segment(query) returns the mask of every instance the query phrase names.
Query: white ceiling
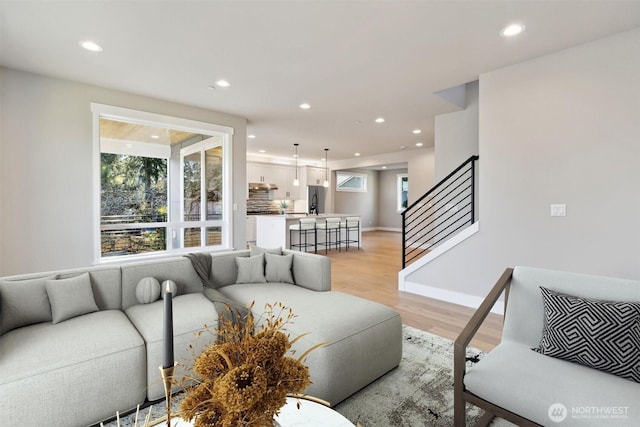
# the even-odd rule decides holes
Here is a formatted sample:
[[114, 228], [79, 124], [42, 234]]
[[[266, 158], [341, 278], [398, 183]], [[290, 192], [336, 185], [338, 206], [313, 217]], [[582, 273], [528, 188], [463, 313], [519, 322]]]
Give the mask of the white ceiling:
[[[432, 147], [434, 115], [453, 111], [457, 108], [432, 93], [477, 79], [482, 73], [640, 26], [640, 1], [219, 1], [0, 1], [0, 63], [5, 66], [55, 76], [239, 115], [248, 118], [248, 132], [257, 136], [246, 143], [249, 155], [265, 148], [267, 155], [292, 157], [294, 143], [299, 143], [300, 159], [322, 160], [327, 147], [330, 160], [351, 158], [356, 151], [365, 156], [398, 151], [402, 145], [414, 150], [417, 141]], [[524, 23], [527, 31], [511, 40], [499, 36], [500, 29], [515, 20]], [[77, 42], [90, 38], [105, 47], [101, 54], [84, 51]], [[227, 79], [233, 86], [209, 91], [208, 87], [221, 78]], [[304, 101], [312, 105], [308, 111], [297, 107]], [[379, 115], [387, 119], [384, 124], [373, 123]], [[416, 128], [423, 129], [419, 136], [411, 132]]]

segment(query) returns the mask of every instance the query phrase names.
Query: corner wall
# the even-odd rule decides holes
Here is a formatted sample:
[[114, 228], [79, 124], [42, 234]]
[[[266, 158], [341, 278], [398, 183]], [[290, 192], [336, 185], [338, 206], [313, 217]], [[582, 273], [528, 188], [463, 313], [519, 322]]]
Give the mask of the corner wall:
[[378, 223], [377, 201], [379, 188], [378, 183], [378, 172], [373, 170], [365, 169], [347, 169], [351, 172], [365, 174], [367, 175], [367, 192], [359, 192], [337, 191], [333, 188], [332, 190], [333, 194], [334, 212], [344, 214], [352, 214], [361, 218], [361, 227], [366, 229], [376, 227]]
[[[481, 75], [480, 80], [479, 152], [481, 165], [479, 173], [480, 232], [406, 278], [414, 283], [483, 298], [506, 267], [524, 265], [640, 280], [640, 234], [637, 223], [640, 213], [640, 199], [638, 195], [640, 147], [638, 140], [640, 133], [640, 28]], [[567, 217], [550, 217], [550, 204], [566, 203]]]
[[434, 138], [435, 156], [435, 183], [439, 182], [457, 167], [470, 157], [477, 154], [479, 149], [479, 89], [478, 80], [465, 85], [467, 105], [465, 110], [435, 116], [435, 134]]
[[[385, 170], [379, 172], [379, 188], [377, 205], [378, 217], [378, 228], [390, 231], [402, 231], [402, 224], [401, 215], [397, 209], [397, 176], [401, 174], [407, 174], [407, 169], [399, 169], [395, 170]], [[409, 187], [412, 185], [409, 180]]]
[[111, 105], [233, 127], [234, 194], [232, 203], [237, 203], [233, 224], [234, 247], [245, 248], [246, 197], [246, 119], [226, 114], [60, 79], [51, 78], [11, 69], [2, 69], [0, 88], [2, 109], [0, 116], [3, 125], [0, 131], [0, 193], [3, 201], [0, 207], [0, 253], [2, 260], [0, 275], [4, 275], [87, 266], [93, 262], [93, 197], [92, 193], [93, 173], [93, 147], [91, 102]]

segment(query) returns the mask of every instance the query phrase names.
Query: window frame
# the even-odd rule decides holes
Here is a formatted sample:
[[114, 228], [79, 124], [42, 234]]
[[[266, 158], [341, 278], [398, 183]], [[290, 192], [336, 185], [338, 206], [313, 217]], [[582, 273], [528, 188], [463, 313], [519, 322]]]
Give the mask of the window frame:
[[402, 212], [407, 208], [402, 206], [402, 191], [403, 193], [402, 184], [405, 177], [407, 181], [407, 207], [408, 205], [408, 179], [409, 177], [408, 173], [402, 173], [396, 175], [397, 186], [396, 187], [397, 208], [397, 212]]
[[[233, 238], [233, 197], [232, 186], [233, 166], [232, 143], [234, 131], [231, 127], [176, 117], [108, 105], [96, 103], [89, 103], [92, 114], [93, 136], [93, 239], [94, 264], [103, 264], [119, 261], [159, 257], [207, 249], [231, 250]], [[103, 257], [101, 251], [101, 182], [100, 175], [101, 165], [100, 122], [101, 118], [179, 130], [211, 136], [221, 137], [223, 153], [223, 193], [227, 198], [223, 204], [223, 220], [200, 221], [203, 227], [222, 227], [222, 245], [181, 248], [173, 248], [173, 240], [182, 229], [191, 225], [191, 222], [182, 221], [182, 218], [173, 218], [171, 205], [182, 201], [181, 197], [177, 200], [172, 199], [172, 186], [176, 185], [174, 181], [180, 177], [173, 177], [172, 169], [173, 155], [168, 160], [167, 176], [168, 202], [167, 223], [142, 224], [138, 223], [131, 226], [137, 228], [146, 226], [153, 227], [166, 226], [166, 245], [165, 250], [138, 254]]]
[[[345, 171], [336, 171], [336, 185], [335, 187], [336, 191], [351, 192], [367, 192], [367, 185], [368, 175], [364, 173], [360, 173]], [[340, 187], [341, 180], [340, 177], [341, 175], [354, 177], [358, 177], [362, 178], [362, 185], [358, 188], [344, 188]]]

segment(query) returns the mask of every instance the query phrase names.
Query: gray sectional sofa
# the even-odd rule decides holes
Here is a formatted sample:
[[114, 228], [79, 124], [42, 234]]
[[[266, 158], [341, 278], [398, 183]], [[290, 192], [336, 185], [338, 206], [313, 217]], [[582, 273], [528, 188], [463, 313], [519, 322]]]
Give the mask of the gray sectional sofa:
[[[153, 277], [159, 281], [172, 280], [177, 284], [178, 292], [173, 301], [175, 360], [187, 364], [193, 359], [192, 345], [196, 353], [216, 339], [213, 334], [194, 335], [206, 325], [214, 329], [218, 324], [218, 315], [213, 304], [205, 295], [202, 283], [187, 257], [175, 257], [148, 261], [0, 278], [0, 411], [3, 425], [38, 426], [86, 426], [132, 408], [146, 400], [157, 400], [164, 396], [160, 375], [163, 314], [162, 299], [141, 305], [135, 291], [143, 278]], [[302, 350], [320, 342], [328, 344], [311, 353], [307, 360], [313, 383], [305, 392], [336, 404], [398, 365], [402, 355], [401, 322], [399, 314], [386, 306], [331, 290], [330, 260], [323, 256], [283, 250], [284, 257], [269, 271], [268, 259], [275, 260], [252, 247], [254, 258], [249, 250], [211, 254], [211, 281], [223, 294], [248, 306], [254, 301], [254, 314], [260, 314], [266, 303], [280, 302], [293, 309], [297, 317], [288, 330], [293, 336], [310, 332], [294, 346]], [[248, 262], [254, 266], [260, 256], [267, 261], [266, 278], [251, 276], [257, 283], [238, 283], [240, 263], [240, 279], [246, 282]], [[291, 259], [291, 270], [282, 267], [284, 258]]]

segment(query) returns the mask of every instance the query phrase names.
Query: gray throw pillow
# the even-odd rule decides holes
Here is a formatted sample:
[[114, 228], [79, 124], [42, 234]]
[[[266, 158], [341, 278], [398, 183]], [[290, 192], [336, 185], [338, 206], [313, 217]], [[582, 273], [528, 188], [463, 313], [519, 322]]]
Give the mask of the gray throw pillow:
[[640, 302], [614, 302], [594, 300], [559, 293], [541, 286], [544, 309], [543, 335], [538, 348], [532, 349], [542, 354], [566, 360], [616, 375], [629, 380], [640, 383]]
[[276, 255], [282, 255], [282, 247], [272, 248], [264, 248], [250, 244], [250, 256], [253, 256], [268, 253]]
[[238, 274], [236, 283], [262, 283], [266, 282], [264, 275], [264, 254], [248, 257], [236, 257], [236, 263], [238, 267]]
[[272, 282], [289, 283], [294, 284], [292, 273], [293, 254], [283, 255], [274, 255], [269, 253], [265, 253], [266, 263], [266, 282]]
[[52, 320], [51, 308], [45, 287], [45, 281], [56, 276], [50, 276], [41, 278], [24, 280], [10, 281], [0, 281], [0, 335], [12, 330], [21, 327], [37, 323], [48, 322]]
[[97, 311], [99, 310], [94, 298], [89, 273], [85, 273], [78, 276], [59, 280], [47, 280], [45, 286], [51, 304], [52, 320], [53, 324], [59, 323], [72, 318]]
[[152, 277], [146, 277], [141, 279], [136, 286], [136, 297], [137, 301], [141, 304], [148, 304], [158, 300], [161, 292], [160, 284], [158, 280]]

